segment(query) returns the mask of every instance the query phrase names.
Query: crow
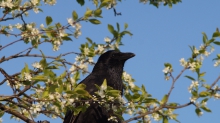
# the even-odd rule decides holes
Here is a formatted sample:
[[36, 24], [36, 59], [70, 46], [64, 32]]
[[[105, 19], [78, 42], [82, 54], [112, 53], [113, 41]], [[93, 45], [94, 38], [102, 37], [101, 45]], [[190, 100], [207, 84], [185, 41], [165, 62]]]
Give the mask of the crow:
[[[99, 86], [103, 83], [104, 79], [108, 80], [107, 81], [107, 85], [111, 87], [116, 90], [120, 90], [121, 91], [121, 95], [123, 95], [123, 85], [122, 78], [123, 68], [126, 60], [135, 56], [135, 54], [131, 53], [123, 53], [115, 50], [111, 50], [106, 52], [100, 56], [92, 71], [90, 75], [89, 75], [83, 80], [78, 84], [84, 83], [86, 86], [85, 90], [89, 92], [91, 94], [89, 95], [94, 95], [98, 90], [95, 84]], [[113, 123], [113, 121], [108, 121], [109, 116], [110, 116], [108, 112], [102, 107], [99, 104], [95, 103], [91, 103], [90, 105], [85, 112], [81, 112], [76, 116], [74, 116], [73, 111], [69, 110], [67, 112], [65, 116], [64, 121], [63, 123]], [[118, 123], [120, 123], [120, 119], [118, 117]]]

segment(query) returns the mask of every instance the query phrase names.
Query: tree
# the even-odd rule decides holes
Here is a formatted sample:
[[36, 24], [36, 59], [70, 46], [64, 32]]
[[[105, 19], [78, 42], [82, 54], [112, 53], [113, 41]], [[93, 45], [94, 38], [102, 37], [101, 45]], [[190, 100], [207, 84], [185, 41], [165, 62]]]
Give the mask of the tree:
[[[0, 98], [1, 117], [7, 114], [11, 114], [11, 117], [20, 119], [26, 122], [36, 122], [35, 119], [40, 113], [52, 118], [57, 117], [62, 119], [66, 111], [66, 105], [74, 110], [76, 114], [81, 111], [86, 110], [88, 100], [97, 101], [97, 97], [102, 97], [101, 104], [108, 102], [108, 104], [115, 103], [114, 100], [121, 104], [121, 108], [116, 108], [106, 105], [107, 108], [113, 108], [115, 115], [122, 110], [125, 114], [134, 114], [130, 119], [124, 119], [125, 123], [135, 120], [139, 122], [150, 122], [152, 119], [161, 120], [165, 123], [172, 119], [177, 120], [177, 114], [174, 113], [175, 109], [183, 108], [189, 105], [195, 105], [195, 111], [197, 115], [201, 115], [203, 111], [209, 112], [211, 111], [205, 104], [211, 98], [220, 98], [218, 93], [219, 89], [216, 85], [220, 77], [216, 77], [215, 81], [210, 84], [204, 84], [204, 78], [205, 72], [200, 70], [202, 66], [203, 61], [202, 57], [212, 52], [212, 46], [220, 44], [216, 39], [220, 36], [218, 29], [213, 33], [211, 40], [203, 32], [203, 44], [199, 49], [194, 46], [190, 46], [192, 53], [190, 58], [180, 60], [183, 70], [176, 76], [173, 75], [173, 66], [169, 63], [165, 63], [163, 72], [166, 80], [171, 80], [172, 84], [168, 93], [164, 95], [163, 99], [157, 99], [151, 96], [146, 90], [144, 85], [140, 87], [134, 85], [134, 79], [128, 73], [124, 72], [123, 80], [126, 87], [124, 95], [126, 96], [122, 99], [117, 91], [109, 88], [104, 92], [106, 96], [98, 95], [95, 97], [90, 95], [84, 90], [85, 86], [76, 86], [81, 74], [85, 74], [89, 72], [88, 65], [94, 65], [93, 59], [108, 49], [120, 49], [124, 36], [128, 35], [132, 36], [132, 34], [128, 29], [128, 24], [118, 24], [114, 25], [108, 24], [107, 27], [113, 38], [106, 37], [104, 44], [95, 41], [88, 37], [86, 38], [86, 42], [82, 42], [78, 52], [73, 49], [66, 53], [59, 50], [61, 46], [73, 40], [74, 44], [81, 34], [81, 23], [85, 21], [97, 25], [101, 24], [104, 8], [112, 9], [112, 15], [120, 16], [120, 12], [115, 7], [117, 1], [110, 0], [96, 1], [92, 1], [96, 7], [95, 9], [87, 8], [84, 13], [80, 12], [75, 9], [72, 13], [72, 17], [63, 23], [59, 22], [54, 22], [54, 17], [48, 16], [41, 19], [46, 20], [45, 24], [30, 23], [25, 16], [33, 14], [32, 9], [36, 13], [43, 11], [41, 5], [45, 3], [50, 5], [54, 5], [56, 1], [44, 1], [31, 0], [30, 2], [12, 1], [7, 0], [1, 1], [0, 5], [3, 9], [3, 14], [0, 20], [3, 24], [1, 26], [1, 36], [10, 36], [4, 40], [2, 45], [0, 51], [5, 53], [9, 50], [14, 50], [13, 54], [4, 54], [1, 58], [1, 64], [8, 62], [13, 66], [18, 64], [12, 60], [17, 59], [25, 58], [32, 60], [25, 63], [19, 64], [23, 70], [14, 69], [9, 71], [7, 67], [2, 66], [0, 70], [2, 75], [0, 85], [4, 88], [6, 87], [11, 90], [10, 95], [2, 92]], [[188, 70], [196, 72], [196, 77], [189, 75], [185, 77], [193, 81], [189, 88], [192, 95], [190, 101], [184, 104], [178, 104], [178, 102], [170, 102], [169, 99], [176, 82], [183, 73]], [[73, 103], [77, 103], [79, 98], [83, 98], [88, 99], [81, 104], [84, 106], [74, 107]], [[46, 51], [44, 47], [52, 47], [46, 44], [52, 44], [53, 50], [59, 53], [51, 55], [48, 50]], [[170, 6], [181, 1], [176, 0], [170, 1], [168, 0], [163, 3]], [[149, 3], [157, 7], [159, 7], [161, 1], [150, 0]], [[217, 54], [215, 66], [219, 66], [220, 56]], [[76, 55], [76, 63], [68, 56], [73, 54]], [[86, 2], [82, 0], [76, 0], [82, 7]], [[106, 88], [106, 81], [100, 88]], [[12, 19], [14, 24], [9, 25], [3, 21], [11, 23]], [[22, 45], [18, 45], [20, 42], [27, 43]], [[110, 117], [110, 120], [114, 120], [114, 117]], [[16, 48], [12, 47], [17, 44]], [[28, 46], [27, 49], [22, 47]], [[140, 1], [144, 3], [148, 1]], [[33, 59], [34, 56], [38, 59]], [[35, 61], [35, 63], [31, 65]]]

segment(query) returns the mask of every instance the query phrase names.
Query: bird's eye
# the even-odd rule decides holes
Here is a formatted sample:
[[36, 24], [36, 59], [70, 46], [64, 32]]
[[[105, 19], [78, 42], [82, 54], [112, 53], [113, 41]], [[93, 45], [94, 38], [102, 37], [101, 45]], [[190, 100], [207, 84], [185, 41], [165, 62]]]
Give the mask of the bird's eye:
[[115, 54], [112, 54], [112, 57], [115, 57]]

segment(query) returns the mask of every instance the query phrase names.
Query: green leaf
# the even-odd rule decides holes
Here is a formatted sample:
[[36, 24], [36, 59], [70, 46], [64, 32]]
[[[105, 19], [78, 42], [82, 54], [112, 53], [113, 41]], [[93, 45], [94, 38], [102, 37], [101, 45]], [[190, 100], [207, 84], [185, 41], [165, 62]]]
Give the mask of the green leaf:
[[46, 24], [49, 25], [51, 24], [53, 20], [52, 19], [50, 16], [47, 16], [46, 19]]
[[48, 97], [49, 95], [49, 91], [47, 90], [45, 90], [42, 95], [43, 99], [44, 97]]
[[204, 99], [199, 103], [202, 103], [207, 102], [209, 98], [206, 98]]
[[72, 41], [72, 39], [70, 37], [66, 36], [61, 38], [64, 40], [67, 41]]
[[80, 73], [77, 71], [74, 75], [73, 77], [75, 81], [78, 81], [80, 78]]
[[30, 73], [29, 69], [27, 64], [25, 62], [25, 71], [26, 73]]
[[220, 42], [218, 41], [216, 41], [212, 43], [215, 43], [213, 44], [220, 45]]
[[195, 81], [195, 79], [193, 77], [189, 76], [186, 75], [185, 77], [191, 80]]
[[75, 10], [74, 12], [73, 10], [72, 15], [72, 17], [75, 22], [78, 18], [78, 15]]
[[220, 37], [220, 33], [218, 32], [214, 32], [212, 36], [213, 37]]
[[124, 25], [124, 26], [125, 31], [128, 27], [128, 24], [126, 22]]
[[96, 16], [100, 16], [102, 12], [102, 10], [98, 8], [98, 9], [94, 11], [94, 15]]
[[84, 16], [87, 18], [91, 16], [92, 14], [92, 10], [89, 10], [89, 9], [85, 12]]
[[117, 25], [117, 31], [119, 32], [120, 31], [120, 27], [118, 22], [116, 25]]
[[77, 0], [77, 1], [82, 7], [84, 5], [85, 1], [83, 0]]
[[204, 76], [206, 73], [207, 72], [203, 72], [199, 74], [200, 77]]
[[43, 58], [40, 62], [40, 64], [42, 67], [43, 68], [47, 68], [47, 63], [45, 58]]
[[165, 115], [163, 118], [163, 123], [169, 123], [168, 119]]
[[86, 88], [86, 85], [84, 84], [81, 84], [77, 85], [78, 86], [74, 89], [77, 90], [82, 90]]
[[101, 86], [103, 88], [107, 88], [107, 80], [105, 78]]
[[54, 65], [46, 67], [46, 69], [58, 69], [60, 68]]
[[203, 42], [205, 45], [208, 39], [207, 35], [205, 34], [207, 33], [202, 32], [203, 36]]
[[0, 110], [0, 117], [2, 117], [4, 115], [5, 111]]
[[211, 110], [205, 106], [201, 106], [202, 109], [207, 112], [211, 112]]
[[89, 19], [89, 21], [93, 24], [100, 24], [101, 22], [99, 20], [95, 19]]
[[114, 97], [119, 97], [121, 93], [121, 91], [117, 90], [108, 90], [107, 93], [107, 95]]
[[168, 100], [168, 95], [166, 95], [168, 94], [164, 95], [163, 99], [161, 101], [162, 104], [166, 103]]
[[113, 35], [114, 31], [115, 31], [113, 26], [109, 24], [108, 25], [108, 29]]
[[39, 75], [34, 77], [33, 76], [32, 80], [41, 81], [47, 81], [47, 78], [43, 75]]
[[103, 0], [100, 5], [99, 8], [100, 9], [105, 6], [108, 5], [111, 0]]
[[125, 31], [121, 32], [121, 34], [122, 36], [126, 34], [129, 34], [130, 36], [134, 35], [130, 32], [128, 31]]
[[93, 41], [88, 37], [85, 38], [87, 39], [89, 43], [93, 44]]
[[203, 91], [199, 93], [199, 96], [202, 97], [206, 97], [210, 95], [210, 92], [204, 91]]
[[197, 107], [195, 111], [198, 117], [199, 116], [200, 116], [202, 111], [198, 108]]
[[52, 93], [57, 92], [55, 91], [58, 86], [56, 85], [50, 85], [49, 88], [49, 92]]

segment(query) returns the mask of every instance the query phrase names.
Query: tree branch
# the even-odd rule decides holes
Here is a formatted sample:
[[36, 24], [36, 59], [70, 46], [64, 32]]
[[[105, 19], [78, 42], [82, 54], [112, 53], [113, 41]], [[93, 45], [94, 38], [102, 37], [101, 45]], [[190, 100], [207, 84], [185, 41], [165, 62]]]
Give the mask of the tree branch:
[[0, 104], [0, 109], [4, 111], [17, 117], [24, 121], [24, 122], [29, 123], [36, 123], [34, 121], [26, 117], [15, 110], [11, 109], [12, 108], [7, 107], [1, 103]]

